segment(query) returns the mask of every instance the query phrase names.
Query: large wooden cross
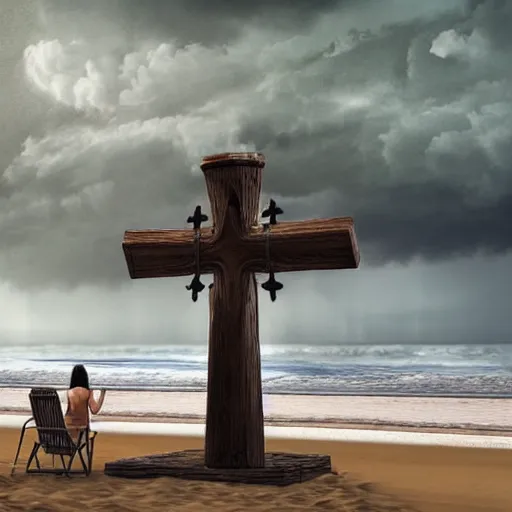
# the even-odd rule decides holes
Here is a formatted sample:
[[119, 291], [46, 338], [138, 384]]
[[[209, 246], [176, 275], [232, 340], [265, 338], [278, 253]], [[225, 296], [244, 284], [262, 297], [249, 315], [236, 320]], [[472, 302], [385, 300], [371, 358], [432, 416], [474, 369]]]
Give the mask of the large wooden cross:
[[199, 274], [213, 273], [214, 283], [210, 290], [210, 318], [205, 451], [205, 465], [214, 468], [256, 468], [264, 466], [264, 424], [262, 398], [256, 273], [269, 273], [269, 279], [264, 287], [275, 300], [275, 292], [283, 287], [274, 279], [274, 273], [295, 271], [358, 268], [359, 252], [351, 217], [276, 223], [276, 215], [283, 212], [272, 202], [265, 214], [271, 222], [265, 226], [259, 224], [259, 206], [264, 156], [257, 153], [226, 153], [203, 158], [201, 166], [205, 177], [212, 215], [212, 227], [200, 228], [201, 222], [207, 220], [198, 207], [188, 221], [194, 224], [193, 229], [171, 230], [133, 230], [125, 232], [123, 247], [131, 279], [195, 275], [190, 287], [194, 300], [203, 287]]

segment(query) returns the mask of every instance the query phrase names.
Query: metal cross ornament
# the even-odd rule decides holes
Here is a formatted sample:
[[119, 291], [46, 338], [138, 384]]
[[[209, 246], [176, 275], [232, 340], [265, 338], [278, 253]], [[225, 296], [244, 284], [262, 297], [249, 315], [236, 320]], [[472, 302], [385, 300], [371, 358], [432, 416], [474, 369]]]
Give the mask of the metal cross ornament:
[[269, 277], [267, 281], [261, 285], [264, 290], [269, 292], [272, 303], [276, 301], [277, 295], [277, 291], [283, 290], [283, 284], [275, 280], [275, 275], [272, 269], [272, 264], [270, 250], [271, 226], [275, 226], [277, 222], [276, 216], [284, 213], [283, 210], [277, 206], [274, 200], [270, 198], [269, 207], [262, 212], [262, 218], [269, 218], [269, 223], [262, 226], [266, 234], [266, 255]]
[[277, 291], [283, 290], [283, 284], [275, 280], [274, 272], [270, 271], [269, 273], [269, 277], [267, 281], [261, 285], [263, 289], [270, 293], [271, 301], [274, 302], [277, 297]]
[[272, 199], [270, 199], [269, 206], [269, 207], [262, 212], [262, 217], [265, 218], [269, 218], [269, 224], [274, 226], [277, 222], [276, 216], [282, 214], [283, 214], [283, 210], [281, 208], [277, 207], [276, 202]]
[[204, 290], [205, 286], [200, 280], [200, 240], [201, 234], [200, 230], [202, 222], [206, 222], [208, 218], [202, 211], [201, 206], [197, 205], [192, 216], [188, 216], [187, 223], [192, 223], [195, 234], [194, 236], [195, 246], [195, 257], [196, 269], [195, 274], [190, 284], [186, 286], [187, 291], [192, 291], [192, 301], [196, 303], [199, 293]]
[[202, 222], [206, 222], [208, 220], [208, 216], [202, 213], [201, 205], [197, 205], [192, 216], [188, 216], [187, 223], [193, 223], [193, 229], [195, 230], [199, 230]]

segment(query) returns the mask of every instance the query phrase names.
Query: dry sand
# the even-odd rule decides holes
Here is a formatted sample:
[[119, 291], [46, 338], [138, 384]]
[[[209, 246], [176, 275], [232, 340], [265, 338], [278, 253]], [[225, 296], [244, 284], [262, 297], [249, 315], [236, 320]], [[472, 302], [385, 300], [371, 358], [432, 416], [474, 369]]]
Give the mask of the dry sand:
[[512, 451], [415, 446], [288, 440], [267, 440], [267, 450], [331, 454], [334, 468], [340, 475], [328, 475], [307, 483], [282, 488], [191, 482], [165, 478], [133, 481], [106, 477], [102, 473], [104, 463], [118, 458], [192, 448], [202, 448], [202, 438], [112, 434], [100, 434], [97, 441], [93, 476], [88, 478], [23, 475], [23, 463], [31, 447], [30, 439], [26, 439], [18, 472], [12, 479], [8, 476], [13, 455], [17, 445], [19, 433], [16, 429], [0, 429], [0, 510], [45, 511], [101, 510], [142, 512], [155, 510], [164, 511], [254, 511], [331, 510], [353, 512], [401, 511], [446, 512], [512, 512]]

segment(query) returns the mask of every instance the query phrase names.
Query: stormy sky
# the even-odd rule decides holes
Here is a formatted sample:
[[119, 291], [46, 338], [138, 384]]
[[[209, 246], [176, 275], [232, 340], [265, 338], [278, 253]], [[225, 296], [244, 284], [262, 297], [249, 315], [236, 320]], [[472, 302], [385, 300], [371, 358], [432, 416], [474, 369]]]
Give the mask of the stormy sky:
[[203, 177], [198, 167], [202, 155], [226, 151], [260, 151], [267, 157], [262, 204], [273, 196], [285, 211], [284, 220], [353, 215], [363, 260], [359, 270], [281, 275], [285, 287], [275, 304], [260, 292], [261, 342], [437, 343], [512, 342], [510, 307], [512, 295], [512, 34], [512, 2], [505, 0], [298, 0], [294, 1], [162, 0], [3, 0], [0, 15], [0, 283], [1, 343], [205, 343], [207, 332], [207, 296], [193, 304], [184, 288], [190, 278], [130, 281], [120, 244], [125, 229], [182, 227], [196, 204], [208, 205]]

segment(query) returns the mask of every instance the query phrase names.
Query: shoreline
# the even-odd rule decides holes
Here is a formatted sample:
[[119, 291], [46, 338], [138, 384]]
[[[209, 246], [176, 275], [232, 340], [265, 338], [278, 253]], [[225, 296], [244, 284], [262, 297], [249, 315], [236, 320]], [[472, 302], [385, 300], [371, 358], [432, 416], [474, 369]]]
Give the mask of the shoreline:
[[[265, 426], [290, 427], [321, 428], [357, 430], [393, 431], [406, 432], [454, 434], [463, 435], [479, 435], [512, 437], [512, 428], [502, 427], [493, 428], [473, 426], [455, 426], [419, 425], [403, 423], [398, 424], [385, 422], [376, 423], [346, 422], [323, 420], [325, 421], [292, 419], [280, 420], [278, 418], [264, 421]], [[202, 416], [169, 416], [119, 415], [101, 413], [90, 420], [92, 426], [96, 422], [132, 422], [182, 424], [205, 424], [206, 418]], [[8, 410], [0, 409], [0, 416], [19, 416], [25, 418], [31, 417], [31, 409]]]
[[[336, 392], [318, 391], [310, 392], [300, 391], [296, 392], [290, 391], [264, 391], [262, 395], [271, 396], [314, 397], [358, 397], [381, 398], [388, 398], [453, 399], [478, 400], [488, 399], [491, 400], [512, 400], [512, 393], [428, 393], [374, 392], [354, 391]], [[190, 388], [148, 387], [98, 386], [93, 389], [96, 391], [103, 389], [110, 392], [137, 393], [191, 393], [206, 394], [206, 388]], [[30, 389], [38, 387], [46, 387], [55, 389], [61, 392], [69, 388], [65, 385], [60, 384], [28, 385], [19, 385], [15, 383], [5, 384], [0, 384], [0, 390], [23, 390], [30, 391]]]

